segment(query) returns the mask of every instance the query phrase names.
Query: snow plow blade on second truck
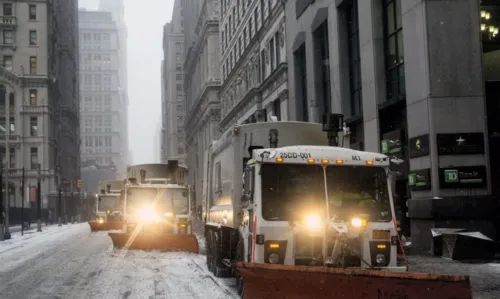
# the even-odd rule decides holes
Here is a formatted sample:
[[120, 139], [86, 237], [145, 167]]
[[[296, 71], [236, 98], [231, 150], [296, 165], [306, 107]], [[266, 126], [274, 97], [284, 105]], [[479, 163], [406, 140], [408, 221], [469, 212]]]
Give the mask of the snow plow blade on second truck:
[[93, 221], [89, 221], [88, 223], [92, 232], [97, 231], [117, 230], [119, 230], [123, 228], [124, 222], [122, 221], [115, 221], [103, 222]]
[[245, 299], [262, 298], [278, 298], [297, 299], [312, 298], [319, 299], [326, 298], [333, 299], [340, 298], [344, 299], [357, 298], [373, 299], [388, 298], [425, 299], [433, 298], [448, 299], [472, 299], [472, 294], [469, 276], [445, 275], [422, 273], [400, 273], [384, 271], [356, 269], [346, 269], [304, 266], [292, 266], [271, 264], [239, 263], [236, 266], [243, 279]]
[[143, 232], [139, 233], [108, 233], [112, 241], [115, 248], [143, 250], [174, 251], [191, 252], [197, 254], [199, 253], [199, 245], [196, 236], [194, 235], [164, 234], [148, 233]]

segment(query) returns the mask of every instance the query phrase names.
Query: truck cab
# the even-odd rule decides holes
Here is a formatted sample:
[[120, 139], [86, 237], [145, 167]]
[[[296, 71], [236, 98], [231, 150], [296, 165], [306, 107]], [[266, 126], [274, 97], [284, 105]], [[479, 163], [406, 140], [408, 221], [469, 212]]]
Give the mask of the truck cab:
[[[161, 165], [157, 164], [143, 165], [139, 165], [140, 180], [130, 176], [124, 191], [125, 205], [125, 222], [124, 233], [130, 233], [136, 230], [163, 233], [185, 234], [192, 235], [191, 216], [191, 191], [188, 185], [184, 185], [184, 180], [179, 179], [179, 172], [187, 171], [187, 168], [177, 165], [179, 164], [171, 163], [165, 166], [165, 171], [160, 171], [164, 174], [158, 174], [158, 169], [161, 169]], [[155, 166], [157, 171], [149, 168]], [[152, 172], [148, 178], [148, 171]]]
[[101, 193], [96, 195], [96, 209], [95, 214], [97, 223], [101, 223], [119, 221], [123, 221], [123, 202], [122, 191], [123, 181], [109, 181], [100, 184], [101, 186], [100, 191]]
[[337, 147], [319, 146], [290, 146], [288, 147], [255, 150], [245, 169], [242, 202], [244, 207], [241, 213], [240, 235], [244, 236], [245, 261], [254, 263], [271, 264], [319, 266], [334, 266], [341, 262], [343, 267], [376, 268], [383, 268], [396, 271], [406, 270], [397, 266], [397, 233], [393, 222], [394, 208], [389, 175], [389, 158], [383, 154], [364, 152]]

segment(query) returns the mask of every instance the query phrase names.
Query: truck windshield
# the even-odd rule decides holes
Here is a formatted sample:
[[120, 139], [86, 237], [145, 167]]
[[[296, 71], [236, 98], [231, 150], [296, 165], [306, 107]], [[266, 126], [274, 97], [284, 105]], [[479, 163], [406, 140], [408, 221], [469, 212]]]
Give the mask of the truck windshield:
[[99, 196], [98, 206], [98, 210], [101, 211], [106, 211], [108, 210], [112, 212], [118, 210], [118, 198], [115, 196], [101, 196], [103, 195]]
[[324, 211], [325, 209], [325, 198], [323, 169], [318, 165], [278, 164], [264, 164], [261, 169], [262, 187], [262, 214], [264, 219], [268, 221], [296, 221], [301, 220], [305, 212], [310, 209]]
[[264, 164], [261, 169], [262, 191], [262, 217], [268, 221], [301, 221], [309, 213], [313, 213], [322, 217], [326, 216], [325, 191], [324, 184], [326, 175], [329, 209], [330, 216], [338, 220], [349, 220], [353, 215], [366, 214], [370, 216], [370, 221], [391, 221], [391, 213], [386, 174], [382, 167], [332, 166], [327, 166], [325, 173], [320, 165], [275, 164]]
[[163, 213], [172, 212], [175, 214], [188, 214], [188, 193], [186, 189], [176, 188], [153, 188], [136, 187], [127, 189], [127, 213], [134, 213], [143, 208], [149, 206], [154, 206], [158, 213]]
[[392, 219], [386, 174], [385, 170], [381, 167], [351, 166], [328, 166], [326, 169], [326, 176], [330, 217], [335, 217], [336, 220], [343, 220], [347, 221], [358, 214], [365, 214], [369, 216], [369, 221], [389, 221]]
[[189, 213], [189, 202], [188, 193], [187, 189], [175, 188], [177, 189], [166, 189], [162, 190], [163, 192], [163, 198], [165, 202], [171, 206], [173, 203], [173, 210], [176, 215], [185, 215]]

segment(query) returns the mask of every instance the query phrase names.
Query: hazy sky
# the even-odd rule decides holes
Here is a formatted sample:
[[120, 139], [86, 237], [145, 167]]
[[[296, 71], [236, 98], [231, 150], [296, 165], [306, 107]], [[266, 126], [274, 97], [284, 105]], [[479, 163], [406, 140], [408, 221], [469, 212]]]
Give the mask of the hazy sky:
[[[159, 146], [159, 142], [155, 142], [155, 138], [160, 138], [159, 131], [161, 124], [161, 61], [163, 56], [162, 41], [163, 25], [171, 19], [174, 0], [123, 0], [125, 5], [125, 19], [128, 29], [128, 75], [129, 113], [129, 143], [132, 159], [129, 164], [157, 162], [153, 160], [157, 152], [155, 147]], [[79, 0], [80, 6], [89, 9], [97, 9], [99, 0]]]

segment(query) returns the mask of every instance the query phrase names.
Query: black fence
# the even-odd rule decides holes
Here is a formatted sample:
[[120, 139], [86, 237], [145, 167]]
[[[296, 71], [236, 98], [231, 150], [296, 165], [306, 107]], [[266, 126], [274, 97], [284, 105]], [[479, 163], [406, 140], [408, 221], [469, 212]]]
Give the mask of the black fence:
[[[76, 217], [80, 216], [80, 221], [87, 221], [93, 219], [95, 203], [95, 194], [87, 194], [84, 196], [78, 193], [62, 194], [60, 204], [61, 208], [61, 212], [60, 214], [63, 220], [67, 218], [68, 222], [73, 216], [76, 220]], [[29, 206], [23, 209], [19, 207], [9, 207], [9, 225], [20, 225], [22, 222], [22, 218], [26, 222], [36, 223], [38, 216], [38, 211], [36, 207], [36, 202], [31, 202]], [[49, 215], [52, 215], [52, 222], [57, 222], [59, 215], [59, 199], [58, 194], [49, 194], [47, 197], [47, 207], [41, 209], [41, 218], [42, 222], [50, 222]]]

